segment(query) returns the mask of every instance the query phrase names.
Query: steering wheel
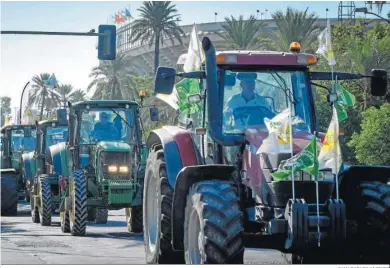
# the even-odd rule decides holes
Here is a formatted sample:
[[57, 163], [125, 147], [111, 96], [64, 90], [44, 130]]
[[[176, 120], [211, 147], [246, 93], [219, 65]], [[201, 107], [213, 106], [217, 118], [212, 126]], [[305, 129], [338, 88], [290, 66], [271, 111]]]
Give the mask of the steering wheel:
[[97, 142], [97, 141], [106, 140], [117, 139], [117, 132], [113, 130], [100, 130], [96, 131], [92, 131], [91, 134], [93, 140]]
[[238, 120], [245, 120], [250, 116], [251, 121], [254, 121], [254, 123], [249, 123], [248, 121], [248, 124], [260, 124], [257, 122], [262, 122], [260, 123], [261, 125], [263, 121], [262, 121], [265, 117], [270, 118], [272, 118], [276, 115], [272, 111], [267, 108], [263, 106], [242, 106], [244, 107], [239, 107], [233, 110], [233, 114], [235, 121]]

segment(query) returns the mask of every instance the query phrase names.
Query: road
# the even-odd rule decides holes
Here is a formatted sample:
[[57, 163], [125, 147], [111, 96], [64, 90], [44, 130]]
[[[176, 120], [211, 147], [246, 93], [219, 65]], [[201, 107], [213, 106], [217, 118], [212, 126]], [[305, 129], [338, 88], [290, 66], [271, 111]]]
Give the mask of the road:
[[[52, 222], [52, 226], [42, 226], [39, 224], [33, 224], [30, 215], [30, 205], [21, 200], [18, 206], [18, 216], [14, 217], [1, 217], [1, 264], [54, 264], [108, 264], [112, 265], [117, 264], [145, 264], [143, 240], [142, 234], [129, 233], [126, 229], [124, 210], [113, 211], [109, 211], [109, 218], [107, 224], [88, 224], [86, 237], [76, 237], [61, 232], [59, 215], [54, 216]], [[257, 249], [247, 249], [245, 253], [245, 264], [286, 264], [279, 251]]]

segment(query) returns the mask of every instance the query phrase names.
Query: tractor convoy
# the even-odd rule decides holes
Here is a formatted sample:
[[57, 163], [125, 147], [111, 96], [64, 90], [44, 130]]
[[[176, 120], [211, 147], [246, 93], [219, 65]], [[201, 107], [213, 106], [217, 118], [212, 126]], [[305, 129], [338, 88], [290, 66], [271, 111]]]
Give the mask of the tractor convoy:
[[[176, 73], [176, 69], [159, 66], [155, 78], [155, 94], [171, 94], [177, 77], [197, 79], [203, 83], [200, 93], [188, 96], [188, 103], [205, 105], [198, 113], [199, 120], [177, 126], [164, 126], [151, 132], [144, 143], [140, 109], [145, 108], [133, 101], [84, 101], [68, 105], [68, 111], [59, 109], [56, 120], [36, 122], [36, 126], [7, 126], [2, 128], [1, 184], [2, 188], [2, 215], [16, 215], [18, 193], [30, 200], [32, 222], [51, 226], [52, 213], [59, 212], [62, 232], [85, 237], [88, 222], [106, 224], [109, 210], [125, 209], [128, 232], [144, 232], [146, 262], [150, 264], [162, 263], [211, 264], [243, 264], [245, 247], [277, 249], [292, 263], [390, 263], [390, 167], [366, 166], [342, 166], [337, 179], [329, 168], [320, 170], [318, 180], [305, 171], [297, 171], [283, 181], [274, 178], [279, 166], [297, 155], [313, 141], [320, 148], [325, 135], [318, 132], [313, 92], [315, 81], [333, 80], [370, 79], [372, 96], [384, 96], [387, 89], [387, 72], [375, 68], [370, 75], [343, 73], [312, 72], [309, 67], [317, 63], [317, 56], [300, 52], [300, 45], [294, 41], [289, 52], [241, 51], [217, 52], [209, 38], [204, 37], [202, 43], [205, 59], [202, 70], [188, 73]], [[284, 130], [289, 135], [292, 152], [276, 150], [269, 141], [269, 129], [266, 122], [287, 109], [291, 111], [294, 123]], [[37, 137], [33, 149], [20, 146], [19, 138], [23, 139]], [[156, 108], [151, 108], [151, 121], [157, 121]], [[335, 100], [332, 89], [328, 88], [330, 102]]]

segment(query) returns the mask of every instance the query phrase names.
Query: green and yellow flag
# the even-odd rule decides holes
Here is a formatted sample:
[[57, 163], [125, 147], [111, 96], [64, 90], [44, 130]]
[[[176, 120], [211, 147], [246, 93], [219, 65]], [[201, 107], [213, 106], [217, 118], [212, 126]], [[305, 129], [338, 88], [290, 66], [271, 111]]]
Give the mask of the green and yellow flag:
[[337, 100], [335, 101], [334, 106], [336, 110], [339, 123], [347, 119], [348, 118], [346, 110], [346, 107], [353, 106], [355, 105], [356, 101], [356, 100], [355, 96], [338, 83], [336, 86], [336, 92], [338, 96]]
[[297, 171], [303, 171], [309, 173], [317, 179], [318, 177], [318, 173], [319, 165], [317, 155], [317, 142], [315, 134], [311, 141], [301, 152], [289, 159], [281, 162], [277, 171], [270, 174], [275, 180], [279, 181], [287, 179], [288, 177], [292, 175], [292, 170]]

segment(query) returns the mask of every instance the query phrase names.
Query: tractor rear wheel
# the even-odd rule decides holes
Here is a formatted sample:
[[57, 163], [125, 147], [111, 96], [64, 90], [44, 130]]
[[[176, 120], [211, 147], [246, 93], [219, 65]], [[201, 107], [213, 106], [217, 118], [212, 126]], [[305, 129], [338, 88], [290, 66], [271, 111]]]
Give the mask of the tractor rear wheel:
[[243, 221], [236, 189], [230, 182], [214, 180], [202, 181], [195, 184], [190, 188], [186, 203], [184, 229], [184, 238], [185, 258], [186, 264], [243, 264], [244, 253], [243, 232]]
[[373, 264], [390, 263], [389, 248], [390, 250], [390, 181], [387, 184], [376, 181], [370, 182], [362, 182], [360, 186], [362, 191], [362, 195], [363, 206], [360, 212], [358, 223], [358, 236], [361, 243], [360, 254], [363, 255], [363, 262]]
[[41, 199], [39, 210], [39, 214], [40, 222], [42, 226], [50, 226], [51, 224], [52, 213], [51, 186], [49, 180], [44, 177], [38, 179], [40, 179], [40, 201]]
[[179, 264], [184, 263], [184, 255], [182, 251], [173, 251], [171, 243], [171, 222], [173, 189], [170, 185], [168, 181], [164, 156], [162, 145], [155, 145], [151, 150], [147, 160], [144, 183], [143, 204], [143, 218], [146, 264]]
[[72, 236], [85, 236], [86, 232], [87, 218], [87, 187], [85, 175], [83, 170], [73, 170], [73, 180], [71, 183], [72, 188], [71, 192], [72, 202], [70, 214], [70, 228]]
[[142, 206], [133, 206], [135, 207], [126, 208], [126, 216], [127, 228], [129, 232], [133, 232], [138, 233], [143, 231], [143, 223], [142, 214], [143, 210]]
[[17, 191], [16, 174], [12, 173], [3, 172], [1, 175], [1, 215], [4, 216], [16, 216], [17, 214], [17, 202], [18, 200]]
[[61, 224], [61, 231], [64, 233], [69, 233], [70, 231], [70, 226], [69, 211], [63, 211], [65, 212], [60, 212]]
[[106, 208], [95, 208], [95, 223], [100, 224], [106, 224], [108, 219], [108, 209]]
[[37, 206], [33, 206], [32, 208], [31, 206], [31, 210], [32, 222], [34, 223], [38, 223], [40, 222], [39, 211]]

